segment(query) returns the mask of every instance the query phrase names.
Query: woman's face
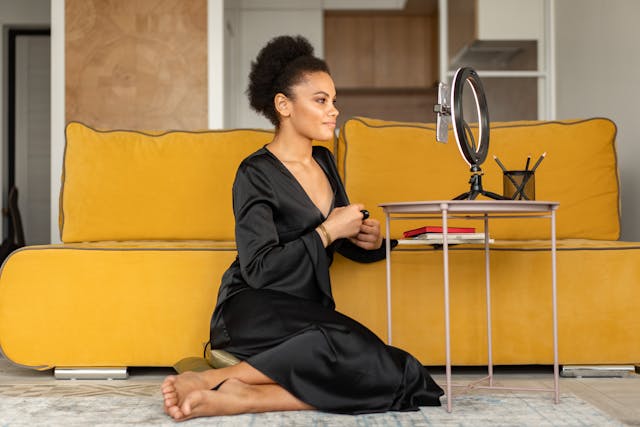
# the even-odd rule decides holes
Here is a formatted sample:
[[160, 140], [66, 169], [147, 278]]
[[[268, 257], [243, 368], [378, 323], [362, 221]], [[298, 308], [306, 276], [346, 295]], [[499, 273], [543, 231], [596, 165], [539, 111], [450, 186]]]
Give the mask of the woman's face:
[[339, 113], [335, 106], [336, 98], [335, 86], [330, 75], [324, 72], [307, 73], [303, 80], [292, 88], [292, 98], [289, 107], [289, 122], [300, 135], [313, 140], [326, 140], [333, 139], [336, 125], [336, 119]]

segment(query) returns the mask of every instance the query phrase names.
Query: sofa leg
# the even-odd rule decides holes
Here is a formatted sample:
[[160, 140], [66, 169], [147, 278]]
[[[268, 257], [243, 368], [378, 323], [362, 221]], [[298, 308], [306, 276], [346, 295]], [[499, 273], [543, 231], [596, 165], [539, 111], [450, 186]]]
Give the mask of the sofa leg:
[[570, 378], [609, 377], [625, 377], [636, 373], [636, 367], [633, 365], [564, 365], [561, 372], [561, 376]]
[[127, 379], [128, 375], [127, 367], [56, 367], [54, 370], [54, 377], [59, 380], [104, 380]]

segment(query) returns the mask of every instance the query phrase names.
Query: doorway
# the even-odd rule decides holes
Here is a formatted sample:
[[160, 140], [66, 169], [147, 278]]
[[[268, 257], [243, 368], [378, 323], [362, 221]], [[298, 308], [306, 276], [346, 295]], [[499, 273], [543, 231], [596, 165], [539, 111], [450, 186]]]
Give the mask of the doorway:
[[[50, 79], [50, 58], [51, 46], [49, 29], [26, 29], [10, 28], [8, 32], [7, 83], [7, 140], [4, 183], [3, 200], [8, 200], [8, 190], [15, 186], [18, 190], [18, 205], [27, 245], [50, 243], [50, 160], [51, 156], [50, 131]], [[5, 237], [12, 235], [11, 224], [3, 208], [3, 227]]]

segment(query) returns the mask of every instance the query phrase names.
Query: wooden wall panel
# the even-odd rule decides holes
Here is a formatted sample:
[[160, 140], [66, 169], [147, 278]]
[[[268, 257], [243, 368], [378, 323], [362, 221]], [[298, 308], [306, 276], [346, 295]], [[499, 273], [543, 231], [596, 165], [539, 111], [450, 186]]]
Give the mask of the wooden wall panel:
[[355, 15], [332, 15], [328, 14], [325, 16], [324, 27], [325, 59], [329, 66], [333, 79], [339, 87], [374, 87], [374, 28], [372, 24], [372, 20], [369, 16]]
[[[325, 13], [325, 57], [329, 65], [336, 85], [339, 111], [338, 126], [353, 116], [365, 116], [390, 120], [427, 122], [435, 121], [433, 106], [435, 102], [438, 76], [438, 31], [437, 14], [434, 8], [417, 14], [408, 13], [346, 12], [335, 12]], [[428, 6], [421, 0], [412, 4]]]
[[208, 123], [207, 102], [208, 93], [207, 76], [207, 0], [65, 0], [66, 41], [66, 121], [76, 120], [100, 128], [158, 129], [205, 129]]
[[418, 88], [431, 86], [435, 80], [433, 72], [437, 51], [433, 51], [433, 28], [431, 24], [430, 16], [424, 15], [416, 16], [373, 16], [373, 25], [375, 29], [374, 48], [376, 53], [375, 70], [374, 74], [375, 78], [374, 86], [387, 88], [396, 87], [411, 87]]
[[368, 12], [356, 13], [338, 13], [325, 13], [325, 56], [338, 88], [424, 88], [432, 86], [437, 79], [438, 68], [437, 57], [437, 17], [433, 15], [384, 14]]

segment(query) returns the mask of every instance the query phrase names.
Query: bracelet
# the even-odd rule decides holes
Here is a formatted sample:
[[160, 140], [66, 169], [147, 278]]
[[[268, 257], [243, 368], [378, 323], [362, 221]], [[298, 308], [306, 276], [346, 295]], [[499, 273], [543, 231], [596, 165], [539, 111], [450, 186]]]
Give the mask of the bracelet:
[[324, 236], [327, 242], [326, 246], [329, 246], [332, 242], [330, 235], [324, 226], [323, 223], [320, 223], [318, 227]]

